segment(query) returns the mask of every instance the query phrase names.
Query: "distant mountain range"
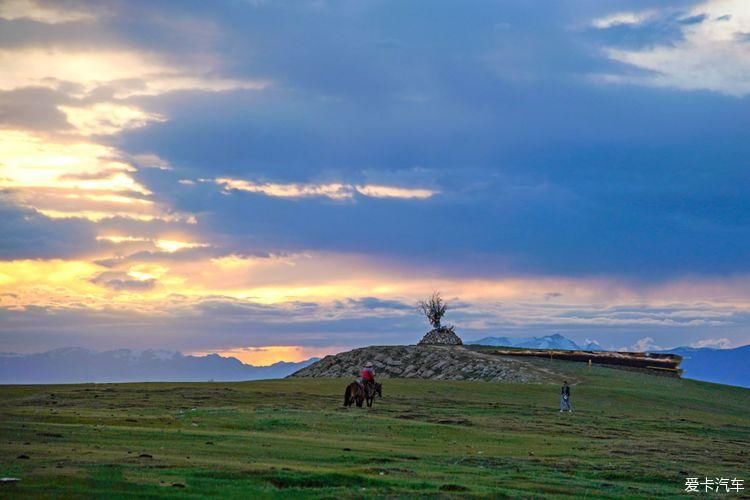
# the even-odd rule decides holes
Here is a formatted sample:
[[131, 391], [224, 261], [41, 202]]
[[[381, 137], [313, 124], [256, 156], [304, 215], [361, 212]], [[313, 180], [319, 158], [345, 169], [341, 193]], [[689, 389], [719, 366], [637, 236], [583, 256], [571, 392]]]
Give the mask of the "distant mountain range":
[[573, 341], [559, 334], [555, 334], [541, 337], [514, 338], [504, 337], [487, 337], [474, 341], [464, 342], [468, 344], [493, 346], [516, 347], [521, 348], [540, 349], [580, 350], [603, 350], [599, 344], [595, 342], [590, 342], [584, 346], [580, 346]]
[[692, 379], [750, 388], [750, 344], [738, 348], [726, 349], [680, 347], [658, 352], [673, 353], [684, 357], [680, 367], [684, 370], [683, 376]]
[[[680, 366], [683, 370], [683, 377], [698, 380], [745, 387], [750, 387], [750, 345], [731, 349], [680, 347], [652, 352], [671, 353], [682, 356], [683, 360]], [[549, 335], [550, 336], [522, 338], [494, 337], [487, 337], [474, 341], [465, 342], [469, 344], [525, 348], [570, 350], [604, 350], [598, 343], [592, 342], [582, 346], [559, 334]]]
[[[235, 381], [282, 378], [315, 362], [318, 358], [297, 362], [279, 362], [269, 366], [255, 366], [243, 363], [235, 358], [212, 354], [205, 356], [184, 355], [178, 352], [157, 350], [146, 350], [140, 351], [124, 349], [100, 352], [74, 347], [33, 354], [0, 353], [0, 384], [39, 384], [105, 382], [176, 381]], [[731, 349], [679, 347], [655, 352], [675, 353], [683, 357], [681, 367], [686, 378], [750, 388], [750, 345]], [[603, 350], [595, 341], [582, 346], [559, 334], [524, 338], [490, 337], [465, 343], [469, 344], [546, 349], [577, 350]]]
[[214, 354], [203, 356], [184, 355], [178, 352], [155, 350], [138, 351], [123, 349], [101, 352], [74, 347], [58, 349], [42, 353], [26, 354], [0, 353], [0, 384], [44, 384], [67, 383], [105, 382], [174, 381], [235, 381], [282, 378], [318, 360], [314, 358], [300, 362], [279, 362], [269, 366], [256, 366], [245, 364], [233, 357], [224, 357]]

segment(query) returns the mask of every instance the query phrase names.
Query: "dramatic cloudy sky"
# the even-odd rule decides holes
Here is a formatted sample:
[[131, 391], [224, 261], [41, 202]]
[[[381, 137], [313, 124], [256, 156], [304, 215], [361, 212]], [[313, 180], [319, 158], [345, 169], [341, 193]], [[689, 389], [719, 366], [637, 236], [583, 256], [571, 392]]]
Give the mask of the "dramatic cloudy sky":
[[466, 340], [491, 335], [522, 336], [561, 333], [578, 341], [594, 338], [607, 347], [698, 345], [734, 346], [750, 342], [750, 3], [745, 0], [673, 1], [315, 1], [237, 0], [206, 2], [0, 0], [0, 351], [29, 352], [74, 345], [98, 349], [121, 347], [232, 353], [251, 361], [294, 359], [357, 345], [416, 342], [428, 327], [413, 311], [416, 299], [440, 289], [452, 308], [447, 317]]

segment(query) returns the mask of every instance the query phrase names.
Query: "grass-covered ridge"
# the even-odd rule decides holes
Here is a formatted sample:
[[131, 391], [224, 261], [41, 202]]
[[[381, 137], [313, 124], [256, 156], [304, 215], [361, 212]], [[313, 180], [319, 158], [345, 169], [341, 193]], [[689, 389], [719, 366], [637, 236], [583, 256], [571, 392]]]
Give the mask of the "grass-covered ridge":
[[564, 362], [534, 361], [573, 382], [574, 414], [558, 413], [558, 384], [514, 384], [393, 379], [384, 381], [384, 398], [371, 409], [341, 409], [345, 379], [295, 379], [241, 383], [173, 383], [0, 387], [0, 475], [22, 478], [17, 485], [0, 485], [0, 495], [148, 495], [249, 497], [344, 496], [475, 494], [596, 497], [681, 496], [686, 475], [749, 478], [750, 390]]

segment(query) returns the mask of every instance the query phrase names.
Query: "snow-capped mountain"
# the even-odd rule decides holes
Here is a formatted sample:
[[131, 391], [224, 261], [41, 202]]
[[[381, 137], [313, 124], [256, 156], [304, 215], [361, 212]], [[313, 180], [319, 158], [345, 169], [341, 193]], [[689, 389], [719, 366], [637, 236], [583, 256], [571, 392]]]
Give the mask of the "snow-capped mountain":
[[594, 341], [588, 343], [584, 346], [579, 345], [573, 341], [559, 334], [551, 335], [540, 337], [516, 338], [512, 339], [508, 337], [486, 337], [478, 340], [465, 342], [467, 344], [497, 346], [539, 349], [581, 350], [602, 350], [598, 343]]
[[[750, 357], [750, 345], [731, 349], [725, 349], [685, 347], [678, 347], [667, 350], [651, 351], [655, 352], [676, 354], [684, 357], [680, 367], [683, 371], [683, 377], [705, 381], [745, 387], [750, 387], [750, 365], [747, 361]], [[604, 350], [596, 341], [588, 341], [585, 345], [581, 346], [559, 334], [549, 336], [524, 338], [492, 337], [486, 337], [479, 340], [464, 342], [468, 344], [494, 346], [543, 349], [576, 350], [587, 350], [591, 351]]]

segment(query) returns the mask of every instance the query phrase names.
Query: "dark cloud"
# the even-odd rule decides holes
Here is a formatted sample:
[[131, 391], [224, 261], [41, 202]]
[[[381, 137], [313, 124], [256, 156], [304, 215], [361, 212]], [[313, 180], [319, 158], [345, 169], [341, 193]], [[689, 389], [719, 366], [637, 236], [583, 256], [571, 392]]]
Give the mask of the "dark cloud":
[[285, 345], [326, 346], [331, 345], [353, 345], [383, 343], [403, 343], [405, 338], [416, 343], [422, 327], [420, 319], [414, 315], [405, 319], [400, 317], [384, 318], [356, 314], [356, 310], [346, 316], [328, 320], [318, 306], [296, 307], [292, 305], [266, 306], [243, 302], [224, 297], [214, 297], [193, 305], [176, 305], [162, 314], [154, 315], [128, 310], [91, 310], [82, 304], [77, 308], [28, 307], [23, 312], [0, 308], [0, 343], [6, 351], [19, 351], [40, 350], [42, 346], [60, 347], [74, 345], [85, 345], [94, 348], [149, 346], [191, 351], [253, 346], [277, 345], [282, 338]]
[[161, 263], [166, 264], [184, 262], [194, 262], [202, 259], [232, 256], [236, 258], [271, 258], [271, 254], [266, 252], [248, 253], [236, 252], [226, 248], [212, 247], [187, 248], [171, 252], [143, 250], [130, 253], [126, 250], [131, 246], [143, 245], [143, 242], [123, 243], [113, 243], [105, 241], [99, 241], [99, 247], [103, 249], [116, 250], [119, 255], [112, 257], [94, 260], [96, 264], [109, 268], [140, 263]]
[[686, 25], [695, 24], [699, 24], [705, 21], [709, 16], [705, 14], [700, 14], [686, 17], [679, 19], [679, 23]]
[[153, 289], [157, 284], [157, 280], [153, 279], [135, 279], [127, 274], [122, 272], [106, 271], [91, 279], [92, 283], [100, 285], [116, 291], [145, 291]]
[[0, 124], [13, 127], [44, 131], [62, 130], [71, 129], [65, 116], [56, 106], [67, 102], [71, 100], [59, 92], [51, 89], [30, 87], [11, 91], [0, 91]]
[[413, 304], [407, 304], [403, 302], [394, 300], [385, 300], [374, 297], [365, 297], [357, 299], [348, 299], [348, 304], [372, 310], [382, 309], [405, 310], [415, 310], [416, 306]]
[[60, 180], [71, 180], [75, 181], [86, 180], [100, 180], [109, 178], [116, 174], [121, 172], [121, 170], [115, 169], [102, 169], [95, 172], [84, 172], [72, 174], [70, 173], [59, 176]]
[[[12, 196], [12, 191], [0, 191], [0, 230], [3, 234], [0, 238], [0, 259], [11, 260], [15, 259], [70, 258], [89, 253], [96, 245], [96, 234], [94, 225], [87, 221], [78, 219], [55, 220], [46, 217], [33, 210], [21, 208], [8, 203]], [[4, 195], [7, 201], [1, 200]]]
[[[169, 95], [153, 104], [171, 120], [123, 135], [122, 146], [134, 152], [153, 151], [170, 160], [176, 171], [140, 173], [180, 210], [198, 212], [200, 223], [228, 248], [264, 251], [337, 250], [383, 254], [457, 273], [617, 273], [656, 278], [683, 273], [740, 272], [748, 269], [736, 242], [750, 239], [746, 185], [741, 161], [750, 151], [737, 122], [749, 102], [718, 95], [697, 95], [665, 90], [592, 84], [587, 74], [624, 70], [601, 55], [600, 46], [666, 43], [681, 35], [679, 20], [686, 17], [685, 5], [646, 2], [607, 5], [581, 4], [576, 11], [550, 6], [540, 9], [522, 3], [473, 4], [457, 13], [449, 4], [437, 3], [431, 13], [413, 17], [412, 7], [394, 3], [386, 17], [385, 6], [347, 7], [335, 3], [316, 10], [302, 4], [290, 9], [271, 3], [252, 8], [228, 7], [208, 16], [227, 30], [219, 49], [236, 63], [231, 68], [236, 77], [262, 74], [277, 83], [267, 91]], [[323, 199], [287, 200], [243, 193], [221, 194], [214, 185], [179, 186], [176, 178], [214, 178], [220, 176], [280, 182], [374, 182], [430, 187], [443, 193], [426, 201], [360, 199], [346, 205]], [[639, 25], [592, 31], [569, 28], [619, 10], [663, 8], [665, 14]], [[527, 37], [531, 30], [544, 30], [545, 37]]]

